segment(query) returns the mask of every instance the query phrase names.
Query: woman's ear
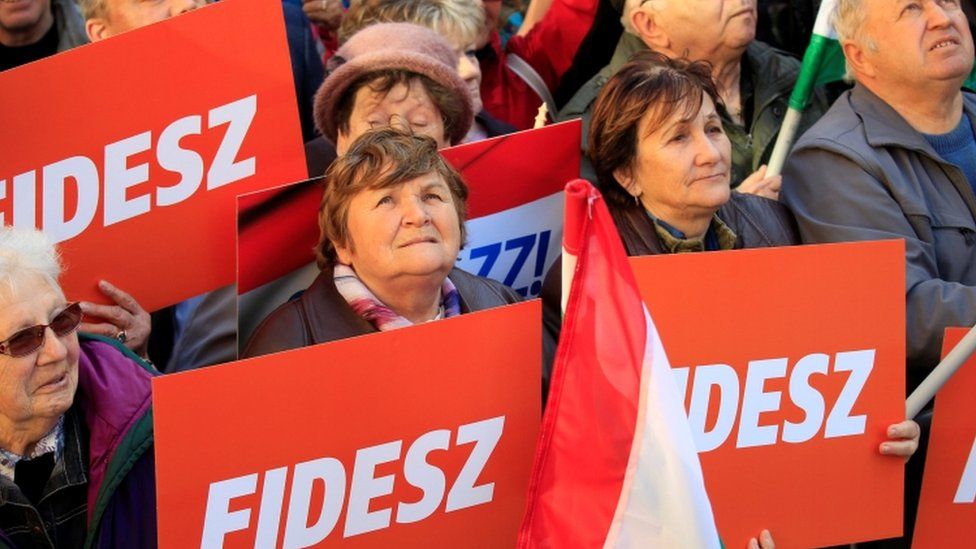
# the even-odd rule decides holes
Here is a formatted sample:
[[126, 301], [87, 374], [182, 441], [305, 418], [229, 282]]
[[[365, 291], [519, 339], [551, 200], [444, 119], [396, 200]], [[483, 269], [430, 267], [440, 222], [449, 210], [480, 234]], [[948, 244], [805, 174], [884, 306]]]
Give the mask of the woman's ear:
[[617, 167], [613, 172], [613, 176], [620, 185], [627, 193], [636, 198], [642, 194], [642, 191], [632, 175], [632, 171], [630, 166]]
[[352, 244], [351, 237], [347, 236], [347, 243], [341, 244], [333, 241], [333, 246], [335, 250], [338, 262], [343, 264], [352, 266], [355, 252]]

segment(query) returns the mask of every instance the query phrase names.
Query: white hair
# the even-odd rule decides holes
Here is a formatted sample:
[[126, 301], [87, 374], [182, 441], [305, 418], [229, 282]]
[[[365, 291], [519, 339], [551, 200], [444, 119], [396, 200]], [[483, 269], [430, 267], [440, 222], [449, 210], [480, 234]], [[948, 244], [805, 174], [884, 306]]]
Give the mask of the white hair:
[[57, 282], [62, 270], [62, 266], [59, 254], [50, 239], [43, 233], [35, 229], [17, 228], [3, 225], [0, 229], [0, 280], [12, 293], [16, 293], [16, 282], [26, 275], [34, 274], [42, 277], [49, 281], [54, 288], [60, 288]]
[[[863, 42], [864, 46], [873, 51], [878, 51], [877, 43], [870, 37], [863, 36], [862, 32], [866, 15], [866, 8], [861, 0], [837, 0], [830, 22], [836, 31], [840, 41]], [[856, 81], [854, 73], [849, 62], [845, 58], [845, 71], [844, 80], [849, 83]]]
[[837, 0], [836, 5], [831, 20], [833, 26], [837, 32], [840, 40], [854, 40], [858, 38], [866, 16], [865, 9], [861, 0]]

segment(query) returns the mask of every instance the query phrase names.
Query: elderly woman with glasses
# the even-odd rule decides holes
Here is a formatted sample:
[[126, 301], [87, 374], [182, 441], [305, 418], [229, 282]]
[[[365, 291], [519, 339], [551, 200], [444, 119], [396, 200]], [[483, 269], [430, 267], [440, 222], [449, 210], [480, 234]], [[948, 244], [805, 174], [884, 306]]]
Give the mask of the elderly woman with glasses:
[[4, 227], [0, 230], [0, 543], [16, 547], [80, 547], [87, 544], [102, 547], [156, 547], [155, 491], [150, 388], [152, 368], [115, 340], [76, 334], [83, 314], [78, 303], [68, 303], [58, 283], [61, 267], [54, 247], [40, 232]]
[[394, 127], [367, 131], [332, 166], [325, 176], [326, 184], [319, 215], [321, 238], [316, 251], [321, 272], [305, 293], [276, 309], [255, 330], [242, 356], [249, 357], [381, 331], [389, 330], [517, 302], [521, 298], [511, 289], [495, 281], [467, 273], [453, 266], [464, 241], [467, 189], [461, 177], [437, 152], [437, 142], [429, 137], [409, 134]]

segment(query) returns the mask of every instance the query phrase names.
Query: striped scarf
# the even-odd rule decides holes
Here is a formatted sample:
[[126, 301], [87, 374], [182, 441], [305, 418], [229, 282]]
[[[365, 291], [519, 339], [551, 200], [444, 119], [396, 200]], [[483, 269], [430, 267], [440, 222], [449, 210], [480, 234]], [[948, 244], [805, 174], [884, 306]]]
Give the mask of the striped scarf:
[[[380, 331], [386, 331], [413, 325], [411, 321], [397, 314], [374, 295], [359, 278], [350, 266], [341, 264], [336, 264], [333, 275], [336, 288], [352, 309], [359, 315]], [[450, 279], [445, 277], [441, 290], [442, 297], [438, 313], [433, 320], [461, 315], [459, 294]]]

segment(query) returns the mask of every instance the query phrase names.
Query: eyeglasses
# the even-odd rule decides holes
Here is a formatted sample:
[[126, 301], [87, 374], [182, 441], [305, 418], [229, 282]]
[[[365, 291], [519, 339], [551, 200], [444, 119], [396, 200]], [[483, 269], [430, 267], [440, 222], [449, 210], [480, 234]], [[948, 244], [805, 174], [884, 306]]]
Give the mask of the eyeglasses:
[[69, 334], [78, 328], [81, 321], [82, 315], [80, 304], [76, 302], [70, 304], [53, 318], [48, 325], [37, 325], [20, 330], [5, 341], [0, 342], [0, 353], [13, 357], [20, 357], [32, 353], [42, 346], [45, 336], [46, 328], [50, 327], [56, 336], [62, 337]]

